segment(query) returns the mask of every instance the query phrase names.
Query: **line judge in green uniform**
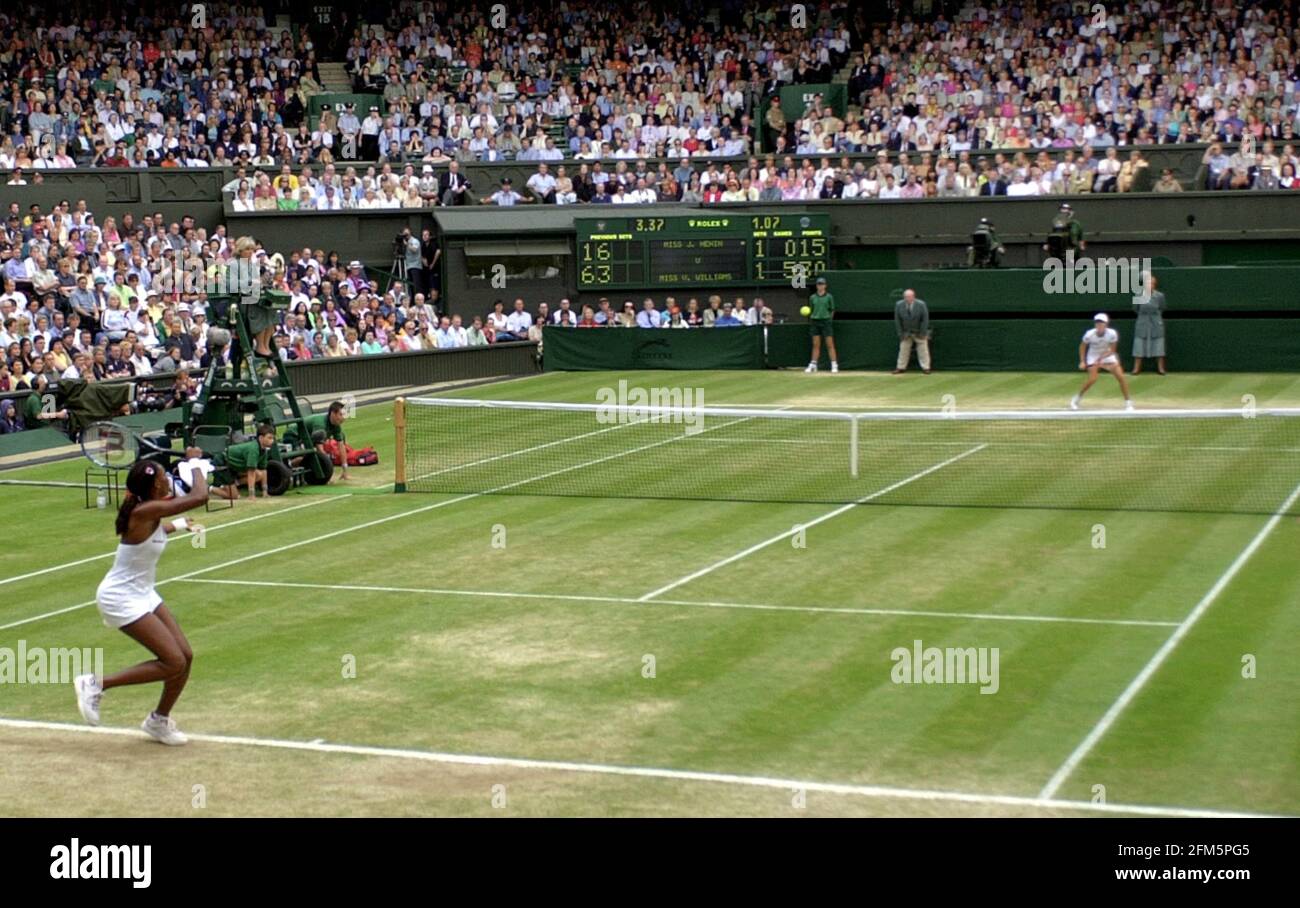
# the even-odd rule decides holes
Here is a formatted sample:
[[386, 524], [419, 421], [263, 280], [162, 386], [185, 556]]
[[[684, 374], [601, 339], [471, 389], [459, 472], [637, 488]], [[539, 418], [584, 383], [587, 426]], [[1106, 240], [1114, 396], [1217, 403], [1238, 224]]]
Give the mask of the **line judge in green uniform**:
[[[330, 404], [327, 412], [311, 415], [304, 418], [307, 431], [313, 442], [318, 448], [325, 440], [317, 441], [318, 433], [324, 433], [324, 438], [335, 440], [343, 453], [341, 471], [341, 479], [345, 480], [349, 478], [346, 453], [346, 437], [342, 427], [347, 417], [346, 407], [340, 400]], [[282, 440], [293, 447], [306, 446], [301, 444], [295, 426], [289, 425]]]
[[806, 374], [817, 372], [822, 339], [825, 339], [831, 363], [831, 373], [839, 372], [837, 354], [834, 339], [833, 321], [835, 309], [835, 301], [833, 295], [828, 292], [826, 277], [817, 277], [815, 284], [815, 292], [809, 297], [810, 319], [810, 331], [812, 347], [810, 361], [805, 370]]

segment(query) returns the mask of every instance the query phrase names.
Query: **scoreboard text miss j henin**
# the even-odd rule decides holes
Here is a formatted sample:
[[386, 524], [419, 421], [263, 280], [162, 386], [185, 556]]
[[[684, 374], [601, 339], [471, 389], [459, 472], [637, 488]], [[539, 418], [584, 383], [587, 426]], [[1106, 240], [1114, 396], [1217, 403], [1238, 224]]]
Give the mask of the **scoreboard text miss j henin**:
[[801, 275], [810, 287], [816, 276], [829, 268], [830, 215], [755, 213], [738, 214], [704, 214], [685, 216], [576, 219], [579, 289], [591, 290], [677, 287], [706, 288], [722, 285], [790, 285]]

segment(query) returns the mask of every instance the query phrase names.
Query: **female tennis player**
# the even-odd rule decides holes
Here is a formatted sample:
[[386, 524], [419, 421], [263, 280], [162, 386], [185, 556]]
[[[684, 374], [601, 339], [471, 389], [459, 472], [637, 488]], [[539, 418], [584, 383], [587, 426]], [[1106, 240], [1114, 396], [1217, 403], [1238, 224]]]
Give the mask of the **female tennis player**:
[[1119, 338], [1118, 333], [1109, 327], [1109, 317], [1104, 313], [1098, 313], [1094, 320], [1094, 328], [1084, 333], [1079, 349], [1079, 369], [1087, 371], [1087, 376], [1081, 389], [1070, 401], [1070, 410], [1079, 410], [1082, 397], [1098, 379], [1100, 370], [1105, 369], [1117, 378], [1125, 399], [1125, 410], [1133, 410], [1134, 406], [1127, 381], [1117, 353]]
[[74, 680], [80, 713], [89, 724], [98, 726], [100, 702], [105, 691], [118, 686], [163, 682], [163, 691], [158, 706], [142, 723], [143, 730], [161, 743], [174, 746], [188, 743], [169, 715], [189, 677], [193, 654], [187, 639], [155, 589], [156, 568], [170, 533], [201, 527], [176, 516], [205, 503], [209, 494], [202, 470], [194, 470], [190, 492], [173, 498], [170, 480], [162, 464], [141, 459], [132, 466], [126, 479], [127, 492], [116, 518], [116, 531], [120, 539], [114, 564], [97, 589], [96, 601], [106, 626], [119, 629], [153, 653], [156, 658], [102, 678], [102, 685], [93, 674], [81, 675]]

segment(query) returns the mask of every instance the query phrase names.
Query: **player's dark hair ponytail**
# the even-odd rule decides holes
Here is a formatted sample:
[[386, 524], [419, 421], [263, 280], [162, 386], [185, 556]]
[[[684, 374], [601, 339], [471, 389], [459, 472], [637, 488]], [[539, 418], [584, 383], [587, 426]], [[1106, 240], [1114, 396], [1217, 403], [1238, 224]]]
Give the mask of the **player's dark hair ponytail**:
[[156, 478], [162, 467], [153, 461], [143, 460], [135, 463], [129, 471], [126, 482], [127, 492], [118, 510], [115, 526], [116, 533], [120, 536], [125, 534], [129, 526], [130, 515], [138, 504], [151, 498]]

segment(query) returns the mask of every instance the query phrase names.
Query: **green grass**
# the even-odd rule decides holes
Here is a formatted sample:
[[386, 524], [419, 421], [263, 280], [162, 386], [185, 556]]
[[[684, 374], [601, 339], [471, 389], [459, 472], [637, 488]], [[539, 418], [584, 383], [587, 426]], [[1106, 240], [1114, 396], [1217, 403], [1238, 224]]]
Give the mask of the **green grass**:
[[[83, 735], [68, 686], [0, 685], [0, 718], [66, 723], [68, 728], [0, 727], [0, 803], [9, 815], [322, 815], [1034, 815], [1087, 814], [1100, 785], [1109, 804], [1300, 815], [1300, 668], [1290, 651], [1300, 629], [1300, 519], [1284, 516], [1047, 802], [1036, 800], [1046, 784], [1270, 519], [1264, 514], [873, 505], [854, 508], [808, 528], [802, 548], [785, 539], [683, 584], [678, 580], [830, 512], [836, 505], [529, 496], [391, 495], [391, 404], [361, 408], [348, 438], [378, 448], [383, 466], [357, 470], [351, 481], [198, 517], [210, 527], [202, 550], [175, 540], [162, 559], [160, 579], [202, 572], [159, 588], [196, 649], [194, 675], [174, 715], [183, 729], [200, 734], [397, 749], [398, 755], [314, 751], [205, 740], [168, 750], [134, 735]], [[0, 486], [9, 533], [0, 551], [0, 580], [61, 565], [58, 570], [0, 585], [0, 646], [103, 646], [109, 672], [144, 656], [127, 637], [104, 628], [87, 603], [106, 568], [113, 543], [110, 513], [83, 509], [81, 488]], [[1011, 373], [811, 376], [783, 373], [555, 374], [464, 390], [460, 396], [595, 403], [596, 388], [619, 382], [704, 388], [707, 403], [836, 409], [939, 408], [949, 393], [963, 409], [1061, 407], [1078, 376]], [[1238, 407], [1248, 393], [1262, 406], [1300, 406], [1300, 377], [1272, 375], [1175, 375], [1134, 380], [1140, 407]], [[920, 639], [926, 646], [998, 648], [1001, 680], [994, 696], [969, 685], [895, 685], [890, 652]], [[104, 699], [105, 726], [133, 728], [154, 703], [158, 688], [117, 688]], [[84, 460], [0, 472], [0, 479], [81, 483]], [[429, 753], [597, 765], [594, 772], [556, 766], [421, 758]], [[699, 778], [612, 774], [611, 766], [718, 774]], [[1090, 407], [1117, 407], [1117, 389], [1103, 382], [1090, 394]], [[768, 469], [783, 469], [779, 454], [755, 450]], [[899, 790], [826, 790], [816, 782]], [[744, 785], [729, 775], [768, 777], [770, 785]], [[1044, 484], [1058, 477], [1059, 464], [1039, 465]], [[1242, 656], [1251, 655], [1258, 676], [1242, 678]], [[1096, 524], [1105, 525], [1106, 548], [1092, 547]], [[204, 785], [206, 808], [193, 808], [194, 785]], [[983, 796], [959, 801], [934, 792]]]

